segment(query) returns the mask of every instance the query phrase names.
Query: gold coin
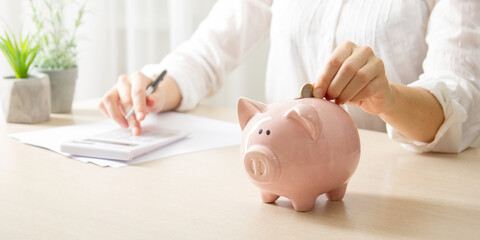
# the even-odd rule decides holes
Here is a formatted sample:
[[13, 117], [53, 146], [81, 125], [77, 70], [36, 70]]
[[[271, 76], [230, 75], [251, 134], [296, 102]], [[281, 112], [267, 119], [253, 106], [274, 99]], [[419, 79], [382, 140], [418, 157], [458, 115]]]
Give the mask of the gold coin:
[[304, 85], [301, 90], [300, 98], [312, 98], [313, 96], [313, 92], [314, 86], [312, 84], [308, 83]]

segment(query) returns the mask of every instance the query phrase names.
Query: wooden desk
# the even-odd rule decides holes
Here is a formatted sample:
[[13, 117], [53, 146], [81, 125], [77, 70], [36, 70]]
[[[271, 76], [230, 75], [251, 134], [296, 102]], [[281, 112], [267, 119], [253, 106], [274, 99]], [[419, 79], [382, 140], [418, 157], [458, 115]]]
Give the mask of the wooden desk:
[[[344, 201], [332, 202], [321, 196], [312, 211], [303, 213], [294, 211], [289, 201], [282, 197], [274, 204], [265, 204], [261, 202], [257, 188], [250, 182], [243, 168], [238, 146], [183, 155], [117, 169], [100, 167], [70, 159], [44, 149], [28, 146], [8, 137], [10, 133], [70, 124], [88, 123], [104, 119], [91, 102], [76, 105], [72, 115], [53, 115], [50, 122], [38, 125], [0, 124], [0, 239], [284, 239], [478, 239], [480, 235], [480, 148], [470, 148], [460, 154], [418, 154], [406, 151], [382, 133], [361, 130], [362, 154], [359, 166], [349, 185]], [[200, 107], [193, 114], [236, 122], [235, 110]]]

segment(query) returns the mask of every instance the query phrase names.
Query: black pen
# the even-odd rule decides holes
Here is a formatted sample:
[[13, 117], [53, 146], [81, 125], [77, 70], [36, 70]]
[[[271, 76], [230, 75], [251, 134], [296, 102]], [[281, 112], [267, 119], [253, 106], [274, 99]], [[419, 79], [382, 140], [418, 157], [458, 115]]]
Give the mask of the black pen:
[[[156, 88], [159, 84], [164, 78], [167, 72], [167, 70], [164, 70], [147, 88], [145, 93], [146, 95], [147, 96], [154, 92]], [[125, 116], [125, 119], [127, 119], [133, 114], [134, 110], [134, 106], [131, 107], [131, 108]]]

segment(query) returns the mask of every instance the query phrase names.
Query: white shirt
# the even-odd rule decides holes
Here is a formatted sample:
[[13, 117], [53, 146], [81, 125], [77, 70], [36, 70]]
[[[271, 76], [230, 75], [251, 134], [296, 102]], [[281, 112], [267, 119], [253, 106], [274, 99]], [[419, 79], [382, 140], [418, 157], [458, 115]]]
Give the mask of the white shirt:
[[204, 97], [217, 90], [228, 73], [241, 63], [257, 45], [270, 36], [270, 48], [266, 81], [266, 96], [268, 103], [296, 97], [302, 84], [315, 82], [335, 47], [348, 40], [360, 46], [370, 46], [377, 57], [384, 61], [387, 79], [391, 82], [425, 88], [437, 98], [443, 109], [445, 120], [432, 143], [415, 142], [405, 137], [377, 116], [369, 114], [354, 106], [344, 106], [359, 127], [368, 129], [388, 132], [389, 136], [409, 149], [416, 151], [460, 152], [470, 145], [480, 134], [480, 0], [298, 0], [219, 0], [191, 38], [170, 54], [158, 66], [148, 66], [143, 70], [148, 76], [167, 68], [170, 74], [177, 82], [183, 97], [179, 110], [190, 110]]

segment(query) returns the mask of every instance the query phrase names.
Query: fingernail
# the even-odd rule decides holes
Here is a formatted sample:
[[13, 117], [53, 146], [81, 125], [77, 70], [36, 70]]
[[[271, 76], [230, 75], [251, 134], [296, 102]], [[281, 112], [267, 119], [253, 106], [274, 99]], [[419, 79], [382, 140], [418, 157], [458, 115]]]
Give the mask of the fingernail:
[[140, 134], [140, 129], [137, 127], [133, 127], [132, 130], [132, 135], [137, 136]]
[[136, 114], [136, 118], [138, 122], [139, 121], [143, 120], [143, 119], [145, 116], [146, 115], [142, 112], [140, 112]]
[[324, 90], [320, 88], [316, 88], [313, 93], [314, 97], [321, 98], [325, 97], [324, 96]]

